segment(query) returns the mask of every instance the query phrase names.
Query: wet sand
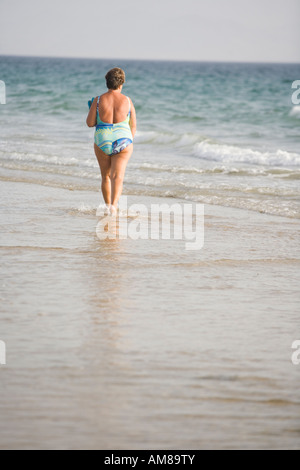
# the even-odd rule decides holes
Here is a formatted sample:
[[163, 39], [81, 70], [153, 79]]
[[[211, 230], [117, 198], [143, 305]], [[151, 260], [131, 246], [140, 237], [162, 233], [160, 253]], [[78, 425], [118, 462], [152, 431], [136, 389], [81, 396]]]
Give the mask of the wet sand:
[[[182, 240], [98, 240], [96, 210], [101, 195], [91, 191], [74, 191], [23, 183], [1, 182], [1, 282], [0, 286], [1, 314], [0, 338], [7, 345], [7, 366], [0, 366], [1, 414], [0, 449], [300, 449], [300, 405], [299, 382], [300, 367], [291, 364], [292, 344], [300, 335], [300, 293], [299, 221], [236, 209], [205, 205], [205, 244], [201, 251], [186, 251]], [[158, 199], [130, 197], [130, 202], [150, 204]], [[176, 200], [159, 199], [174, 205]]]

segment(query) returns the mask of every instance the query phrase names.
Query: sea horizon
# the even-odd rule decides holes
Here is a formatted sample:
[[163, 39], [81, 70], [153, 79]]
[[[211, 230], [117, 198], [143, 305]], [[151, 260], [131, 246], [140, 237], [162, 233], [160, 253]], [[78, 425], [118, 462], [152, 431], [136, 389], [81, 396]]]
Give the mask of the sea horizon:
[[177, 59], [173, 59], [141, 58], [127, 58], [109, 57], [105, 57], [71, 56], [58, 56], [50, 54], [50, 55], [12, 54], [5, 54], [1, 53], [0, 57], [30, 58], [49, 59], [62, 59], [69, 60], [67, 59], [84, 60], [91, 60], [102, 61], [111, 60], [127, 62], [133, 61], [142, 62], [160, 62], [183, 63], [192, 64], [196, 63], [205, 64], [231, 64], [254, 65], [300, 65], [300, 58], [298, 62], [280, 61], [250, 61], [238, 60], [234, 61], [228, 60], [207, 60], [197, 59], [193, 60]]

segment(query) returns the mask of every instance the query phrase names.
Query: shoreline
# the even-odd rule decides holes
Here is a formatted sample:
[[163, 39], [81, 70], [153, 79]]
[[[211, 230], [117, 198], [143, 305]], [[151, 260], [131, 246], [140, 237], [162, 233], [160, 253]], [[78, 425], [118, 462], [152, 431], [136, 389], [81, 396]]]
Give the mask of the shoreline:
[[[238, 211], [270, 217], [273, 218], [284, 219], [296, 222], [294, 223], [300, 222], [300, 218], [285, 215], [271, 214], [267, 212], [255, 210], [256, 209], [234, 207], [225, 205], [197, 202], [192, 200], [180, 198], [180, 197], [167, 196], [141, 195], [133, 194], [129, 191], [127, 191], [125, 186], [123, 193], [123, 195], [133, 199], [135, 204], [141, 201], [141, 204], [147, 204], [147, 200], [168, 201], [171, 205], [176, 203], [185, 204], [192, 204], [194, 205], [199, 204], [211, 208], [219, 208], [219, 210]], [[18, 184], [22, 184], [47, 188], [51, 188], [59, 191], [60, 190], [75, 193], [99, 193], [100, 197], [99, 196], [100, 201], [98, 205], [94, 208], [96, 212], [98, 206], [105, 203], [102, 198], [101, 190], [88, 186], [79, 188], [77, 187], [74, 188], [70, 182], [70, 188], [64, 187], [60, 184], [55, 182], [38, 182], [33, 178], [31, 180], [6, 176], [0, 176], [0, 181], [4, 183]], [[77, 178], [81, 180], [81, 177]], [[217, 213], [218, 209], [216, 209]]]
[[[251, 244], [258, 244], [257, 249], [253, 250], [258, 252], [254, 259], [261, 257], [259, 245], [265, 247], [265, 253], [270, 252], [270, 259], [276, 259], [272, 250], [266, 243], [265, 238], [269, 237], [273, 240], [274, 225], [279, 234], [289, 239], [289, 230], [293, 241], [299, 228], [298, 219], [256, 212], [248, 209], [235, 208], [210, 204], [198, 204], [204, 207], [204, 247], [197, 251], [201, 252], [205, 251], [205, 242], [211, 235], [214, 240], [213, 230], [223, 233], [225, 237], [229, 233], [233, 236], [244, 237], [244, 241], [251, 240]], [[80, 221], [79, 227], [84, 227], [84, 231], [88, 236], [92, 235], [97, 237], [96, 232], [97, 225], [101, 219], [97, 215], [97, 209], [104, 206], [101, 192], [92, 190], [76, 190], [31, 183], [27, 182], [5, 182], [1, 188], [8, 187], [7, 194], [18, 194], [19, 190], [29, 201], [32, 192], [36, 194], [35, 198], [41, 201], [38, 212], [45, 214], [45, 210], [60, 212], [60, 217], [53, 213], [53, 230], [55, 230], [55, 224], [60, 225], [62, 214], [69, 219], [70, 227], [77, 226], [76, 220]], [[148, 211], [149, 242], [166, 242], [161, 237], [161, 223], [159, 227], [160, 234], [156, 234], [157, 240], [151, 238], [152, 205], [157, 206], [167, 205], [172, 206], [179, 204], [180, 208], [186, 204], [192, 207], [193, 223], [195, 225], [195, 209], [198, 203], [176, 198], [128, 195], [124, 194], [127, 198], [129, 212], [127, 220], [127, 229], [135, 217], [130, 216], [130, 206], [143, 205]], [[174, 240], [171, 236], [170, 242], [175, 244], [177, 249], [180, 243], [183, 250], [186, 239]], [[174, 236], [174, 219], [171, 217], [171, 231]], [[82, 217], [86, 217], [87, 226], [82, 225]], [[68, 225], [64, 218], [64, 228], [68, 234]], [[123, 215], [117, 219], [118, 223], [124, 219]], [[45, 198], [50, 201], [50, 205], [44, 203]], [[144, 242], [139, 237], [137, 243]], [[5, 248], [5, 244], [0, 244], [1, 248]], [[221, 240], [216, 240], [218, 246]], [[243, 258], [247, 251], [243, 251]], [[35, 222], [38, 226], [38, 217]], [[265, 234], [264, 240], [260, 238]], [[266, 256], [261, 259], [267, 260]], [[294, 259], [293, 255], [289, 259]]]

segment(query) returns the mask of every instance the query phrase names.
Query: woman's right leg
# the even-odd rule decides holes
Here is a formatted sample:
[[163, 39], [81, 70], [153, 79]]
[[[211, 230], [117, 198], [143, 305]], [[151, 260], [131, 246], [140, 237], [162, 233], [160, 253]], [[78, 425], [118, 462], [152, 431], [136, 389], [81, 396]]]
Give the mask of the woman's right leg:
[[94, 149], [99, 165], [101, 173], [102, 179], [102, 185], [101, 187], [104, 200], [107, 205], [111, 205], [111, 177], [110, 179], [111, 171], [111, 157], [107, 155], [95, 144], [94, 145]]
[[111, 172], [112, 202], [111, 202], [113, 210], [116, 211], [119, 199], [122, 193], [123, 186], [123, 182], [127, 165], [132, 155], [133, 151], [133, 144], [128, 146], [128, 147], [118, 154], [111, 157]]

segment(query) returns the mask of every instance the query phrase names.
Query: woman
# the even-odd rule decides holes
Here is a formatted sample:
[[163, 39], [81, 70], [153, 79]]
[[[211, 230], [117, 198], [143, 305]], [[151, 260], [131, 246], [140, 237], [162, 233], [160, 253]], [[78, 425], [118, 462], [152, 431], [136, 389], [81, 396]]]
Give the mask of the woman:
[[86, 122], [89, 127], [96, 127], [94, 149], [100, 167], [102, 178], [102, 193], [107, 207], [112, 215], [116, 214], [118, 202], [122, 192], [124, 179], [126, 168], [133, 151], [133, 142], [136, 131], [136, 112], [133, 104], [130, 98], [123, 95], [122, 90], [125, 80], [125, 72], [119, 68], [114, 68], [105, 75], [108, 92], [93, 100]]

